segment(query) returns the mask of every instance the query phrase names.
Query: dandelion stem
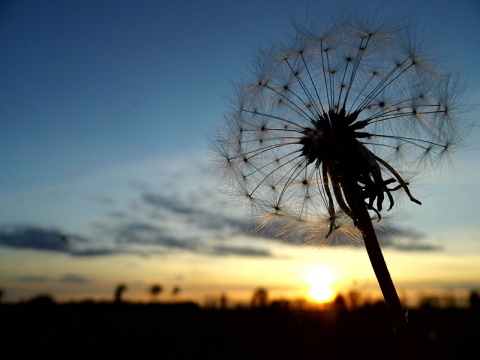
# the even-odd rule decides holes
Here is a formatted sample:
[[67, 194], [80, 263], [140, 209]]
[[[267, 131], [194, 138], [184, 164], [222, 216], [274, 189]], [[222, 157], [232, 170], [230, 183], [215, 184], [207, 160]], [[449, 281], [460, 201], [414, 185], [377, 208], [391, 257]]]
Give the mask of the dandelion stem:
[[344, 192], [356, 220], [355, 222], [357, 227], [361, 232], [369, 258], [378, 282], [380, 286], [402, 355], [403, 359], [414, 360], [419, 359], [415, 343], [403, 308], [400, 301], [383, 255], [365, 203], [360, 194], [360, 190], [357, 184], [351, 184], [348, 189], [353, 191]]

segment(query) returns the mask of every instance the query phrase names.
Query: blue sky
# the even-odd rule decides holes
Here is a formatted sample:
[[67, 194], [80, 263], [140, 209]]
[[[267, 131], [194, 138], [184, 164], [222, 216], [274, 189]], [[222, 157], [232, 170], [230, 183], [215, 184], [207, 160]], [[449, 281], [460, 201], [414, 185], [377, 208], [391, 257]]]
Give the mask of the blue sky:
[[[264, 271], [287, 272], [311, 263], [358, 255], [355, 250], [317, 250], [251, 235], [243, 212], [213, 190], [214, 168], [207, 153], [207, 137], [223, 121], [224, 99], [231, 91], [231, 80], [240, 80], [249, 69], [252, 53], [270, 41], [281, 39], [292, 22], [327, 14], [337, 15], [343, 11], [378, 11], [387, 19], [394, 17], [409, 23], [439, 46], [442, 63], [460, 70], [467, 80], [469, 103], [478, 106], [464, 116], [474, 120], [479, 118], [480, 6], [476, 0], [437, 1], [373, 1], [362, 7], [354, 1], [266, 1], [5, 1], [0, 6], [0, 64], [2, 71], [0, 88], [0, 282], [7, 299], [17, 299], [47, 291], [58, 297], [109, 296], [117, 282], [126, 281], [140, 293], [149, 282], [180, 283], [187, 293], [249, 291], [258, 285], [267, 285], [283, 294], [299, 293], [293, 278], [287, 283]], [[405, 210], [388, 220], [396, 235], [386, 234], [382, 240], [400, 280], [406, 282], [423, 269], [413, 267], [402, 280], [402, 263], [419, 262], [438, 269], [431, 282], [446, 287], [480, 287], [480, 245], [478, 221], [480, 166], [479, 126], [471, 131], [471, 145], [453, 159], [454, 168], [446, 167], [441, 176], [435, 172], [420, 176], [412, 189], [422, 198], [423, 206], [404, 204]], [[257, 270], [264, 273], [263, 284], [253, 282]], [[370, 282], [368, 262], [365, 266], [365, 282]], [[66, 244], [57, 237], [66, 234]], [[425, 275], [417, 283], [429, 282]], [[226, 276], [218, 274], [219, 265]]]

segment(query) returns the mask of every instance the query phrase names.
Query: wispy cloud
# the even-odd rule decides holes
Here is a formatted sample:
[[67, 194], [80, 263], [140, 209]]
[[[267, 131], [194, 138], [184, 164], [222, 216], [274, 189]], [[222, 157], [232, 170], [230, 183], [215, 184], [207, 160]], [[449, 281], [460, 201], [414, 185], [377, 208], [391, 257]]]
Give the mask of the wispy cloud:
[[98, 248], [92, 240], [86, 237], [74, 234], [68, 234], [60, 230], [38, 226], [24, 225], [18, 225], [14, 227], [6, 227], [0, 228], [0, 245], [20, 249], [30, 249], [44, 251], [68, 253], [77, 256], [109, 255], [120, 252], [114, 249]]
[[43, 283], [47, 282], [51, 280], [49, 277], [43, 276], [24, 276], [16, 278], [18, 281], [26, 283]]
[[[67, 247], [67, 238], [65, 234], [59, 230], [30, 226], [18, 226], [11, 228], [4, 228], [0, 229], [0, 245], [9, 246], [9, 247], [18, 248], [42, 250], [64, 252]], [[78, 242], [86, 242], [87, 240], [79, 236], [72, 236], [71, 240]]]
[[70, 283], [89, 283], [90, 281], [89, 279], [83, 276], [75, 274], [64, 274], [60, 279], [61, 282]]
[[389, 232], [383, 232], [379, 231], [377, 235], [380, 245], [384, 248], [392, 248], [399, 251], [438, 251], [442, 250], [442, 246], [435, 244], [429, 243], [426, 238], [425, 234], [409, 229], [398, 227], [390, 227]]
[[17, 280], [21, 282], [28, 283], [47, 283], [53, 281], [51, 280], [56, 280], [65, 283], [89, 283], [91, 280], [83, 276], [76, 274], [63, 274], [60, 278], [56, 279], [46, 276], [26, 276], [18, 277]]
[[[95, 206], [101, 206], [104, 215], [95, 208], [96, 215], [84, 231], [70, 231], [60, 224], [42, 225], [31, 225], [20, 222], [12, 226], [0, 226], [0, 245], [14, 248], [67, 253], [73, 256], [91, 257], [96, 256], [108, 256], [117, 254], [160, 255], [178, 252], [186, 252], [218, 256], [275, 257], [275, 245], [279, 242], [293, 246], [304, 245], [300, 235], [297, 239], [287, 239], [275, 236], [277, 229], [273, 226], [256, 233], [253, 219], [248, 217], [238, 204], [229, 204], [224, 196], [212, 190], [213, 184], [208, 178], [210, 169], [204, 160], [200, 161], [187, 160], [183, 161], [172, 161], [173, 168], [169, 168], [169, 163], [162, 163], [164, 171], [155, 184], [139, 180], [124, 179], [124, 183], [134, 184], [128, 187], [128, 193], [110, 192], [108, 188], [102, 188], [103, 193], [97, 190], [98, 195], [89, 197]], [[423, 234], [401, 228], [395, 228], [391, 231], [378, 233], [381, 246], [403, 251], [425, 251], [440, 250], [437, 246], [427, 243]], [[147, 171], [138, 172], [146, 179], [150, 178]], [[102, 182], [115, 184], [114, 180]], [[242, 239], [241, 244], [234, 239]]]

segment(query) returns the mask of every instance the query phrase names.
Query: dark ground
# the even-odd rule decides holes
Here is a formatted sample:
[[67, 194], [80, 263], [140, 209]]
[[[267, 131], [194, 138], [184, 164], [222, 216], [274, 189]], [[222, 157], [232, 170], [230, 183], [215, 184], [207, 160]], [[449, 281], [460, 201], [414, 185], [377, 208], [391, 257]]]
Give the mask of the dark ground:
[[[277, 307], [250, 309], [205, 309], [193, 303], [175, 304], [158, 304], [100, 303], [88, 302], [65, 304], [58, 304], [45, 300], [36, 302], [13, 304], [0, 304], [1, 354], [14, 354], [3, 358], [24, 358], [28, 355], [53, 358], [97, 358], [102, 356], [140, 359], [145, 356], [162, 359], [368, 359], [399, 359], [399, 353], [385, 308], [383, 304], [367, 305], [351, 311], [344, 309], [324, 311], [291, 310]], [[409, 311], [409, 320], [423, 359], [462, 359], [479, 358], [480, 330], [480, 310], [455, 308], [447, 309], [425, 308]]]

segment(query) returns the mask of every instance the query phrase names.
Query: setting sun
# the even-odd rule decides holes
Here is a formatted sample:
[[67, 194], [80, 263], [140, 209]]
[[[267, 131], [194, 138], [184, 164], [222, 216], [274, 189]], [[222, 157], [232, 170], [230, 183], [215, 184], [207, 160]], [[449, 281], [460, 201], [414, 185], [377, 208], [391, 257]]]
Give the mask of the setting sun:
[[310, 269], [306, 275], [305, 279], [308, 283], [310, 285], [309, 296], [313, 301], [320, 302], [327, 302], [333, 299], [335, 292], [333, 288], [333, 283], [336, 277], [334, 271], [330, 267], [326, 266], [315, 266]]

